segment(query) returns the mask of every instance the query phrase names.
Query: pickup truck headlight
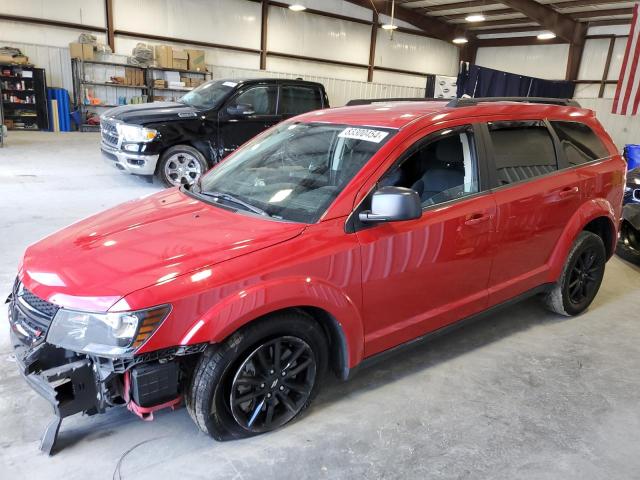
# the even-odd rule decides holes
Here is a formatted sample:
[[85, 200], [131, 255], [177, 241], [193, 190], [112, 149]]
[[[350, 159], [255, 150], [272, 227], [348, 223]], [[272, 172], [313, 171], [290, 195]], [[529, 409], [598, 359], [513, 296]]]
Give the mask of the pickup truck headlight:
[[61, 309], [56, 313], [49, 330], [47, 337], [47, 342], [65, 349], [86, 353], [108, 356], [120, 356], [131, 352], [142, 344], [157, 328], [170, 312], [170, 306], [166, 305], [138, 311], [104, 313], [94, 313]]
[[145, 128], [137, 125], [116, 124], [116, 127], [119, 134], [125, 142], [147, 143], [153, 140], [157, 135], [157, 130]]

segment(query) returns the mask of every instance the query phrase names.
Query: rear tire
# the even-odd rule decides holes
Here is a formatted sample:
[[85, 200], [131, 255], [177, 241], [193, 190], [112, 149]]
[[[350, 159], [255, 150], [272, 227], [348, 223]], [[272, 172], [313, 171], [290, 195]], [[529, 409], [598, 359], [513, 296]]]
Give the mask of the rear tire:
[[623, 220], [620, 230], [620, 235], [616, 249], [616, 254], [623, 259], [630, 262], [640, 265], [640, 231], [636, 230], [628, 221]]
[[597, 294], [603, 278], [606, 260], [606, 250], [602, 239], [597, 235], [588, 231], [584, 231], [579, 234], [568, 255], [561, 276], [551, 291], [544, 296], [544, 302], [547, 308], [556, 313], [567, 316], [578, 315], [587, 309]]
[[211, 346], [203, 354], [197, 365], [187, 394], [186, 405], [191, 416], [200, 429], [217, 440], [224, 440], [248, 437], [274, 430], [294, 420], [307, 408], [317, 393], [319, 383], [327, 368], [328, 350], [326, 339], [322, 329], [312, 318], [303, 313], [292, 311], [272, 315], [247, 326], [232, 335], [225, 342]]
[[176, 145], [166, 150], [161, 156], [157, 170], [158, 176], [167, 187], [171, 187], [180, 186], [186, 184], [191, 185], [197, 181], [201, 175], [205, 173], [208, 169], [207, 162], [203, 154], [195, 148], [188, 145]]

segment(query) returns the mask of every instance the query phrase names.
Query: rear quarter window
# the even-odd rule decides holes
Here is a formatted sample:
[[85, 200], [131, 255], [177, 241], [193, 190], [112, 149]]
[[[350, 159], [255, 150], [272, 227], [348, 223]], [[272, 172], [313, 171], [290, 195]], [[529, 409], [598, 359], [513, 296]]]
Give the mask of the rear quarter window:
[[319, 88], [311, 86], [303, 86], [285, 85], [281, 87], [280, 108], [280, 113], [286, 115], [296, 115], [318, 109], [322, 108], [322, 96]]
[[544, 122], [540, 121], [500, 121], [488, 123], [490, 137], [492, 142], [497, 178], [500, 185], [505, 185], [533, 178], [550, 173], [557, 170], [557, 160], [553, 140]]
[[604, 144], [588, 125], [578, 122], [552, 121], [551, 123], [560, 141], [561, 147], [564, 152], [570, 166], [580, 165], [584, 163], [608, 157], [609, 153]]

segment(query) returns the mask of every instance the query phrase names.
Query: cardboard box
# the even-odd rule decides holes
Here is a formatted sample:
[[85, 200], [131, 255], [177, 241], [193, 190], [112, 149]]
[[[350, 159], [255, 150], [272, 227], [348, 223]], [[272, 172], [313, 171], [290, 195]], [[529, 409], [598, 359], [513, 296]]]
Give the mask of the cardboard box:
[[71, 42], [69, 45], [70, 54], [71, 58], [74, 58], [88, 60], [94, 60], [94, 52], [92, 44], [82, 44], [75, 42]]
[[183, 70], [187, 70], [188, 68], [188, 61], [186, 60], [173, 59], [173, 67], [174, 69]]
[[94, 46], [91, 44], [82, 44], [83, 59], [86, 60], [93, 60], [94, 58]]
[[206, 71], [205, 60], [205, 54], [204, 50], [191, 49], [187, 49], [186, 51], [188, 55], [188, 69], [196, 71]]
[[27, 58], [29, 57], [22, 55], [18, 55], [20, 56], [16, 56], [12, 57], [12, 62], [18, 64], [27, 64], [29, 59]]
[[158, 79], [154, 80], [154, 87], [159, 88], [166, 88], [167, 84], [165, 80], [161, 79]]
[[83, 44], [81, 44], [77, 42], [70, 42], [69, 45], [70, 54], [71, 58], [82, 59], [83, 57]]
[[154, 53], [155, 61], [157, 66], [163, 68], [172, 68], [172, 51], [171, 47], [163, 45], [156, 45], [154, 49]]
[[130, 67], [125, 67], [125, 84], [128, 85], [135, 85], [136, 83], [136, 74], [135, 69], [134, 69]]
[[186, 50], [178, 49], [174, 49], [172, 55], [172, 59], [173, 67], [171, 68], [186, 70], [188, 69], [188, 55]]
[[139, 69], [135, 69], [136, 73], [136, 85], [141, 86], [143, 86], [145, 82], [144, 81], [144, 74], [143, 70]]

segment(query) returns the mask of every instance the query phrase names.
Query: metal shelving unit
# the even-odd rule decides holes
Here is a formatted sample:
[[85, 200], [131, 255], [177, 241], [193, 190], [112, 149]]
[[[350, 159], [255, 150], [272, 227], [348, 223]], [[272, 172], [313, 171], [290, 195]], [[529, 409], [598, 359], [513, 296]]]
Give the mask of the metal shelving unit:
[[[123, 97], [127, 100], [131, 99], [131, 95], [118, 95], [118, 89], [122, 89], [127, 92], [136, 90], [140, 92], [140, 96], [149, 101], [148, 88], [147, 84], [139, 85], [130, 85], [106, 81], [98, 81], [94, 78], [87, 78], [87, 66], [92, 65], [110, 67], [114, 67], [114, 74], [109, 77], [115, 76], [115, 68], [131, 68], [143, 71], [143, 81], [146, 80], [146, 68], [138, 66], [120, 63], [95, 60], [90, 60], [72, 59], [73, 89], [74, 87], [74, 101], [79, 111], [82, 122], [80, 129], [82, 131], [96, 131], [100, 126], [86, 123], [86, 117], [88, 113], [92, 112], [93, 109], [98, 109], [111, 108], [123, 105], [119, 103], [107, 103], [93, 104], [87, 102], [88, 87], [93, 87], [109, 89], [116, 89], [115, 97]], [[107, 91], [106, 96], [110, 96]]]
[[46, 92], [46, 81], [44, 69], [37, 68], [29, 64], [0, 64], [0, 99], [2, 114], [1, 122], [3, 126], [7, 120], [12, 120], [10, 130], [46, 130], [48, 126], [48, 108]]

